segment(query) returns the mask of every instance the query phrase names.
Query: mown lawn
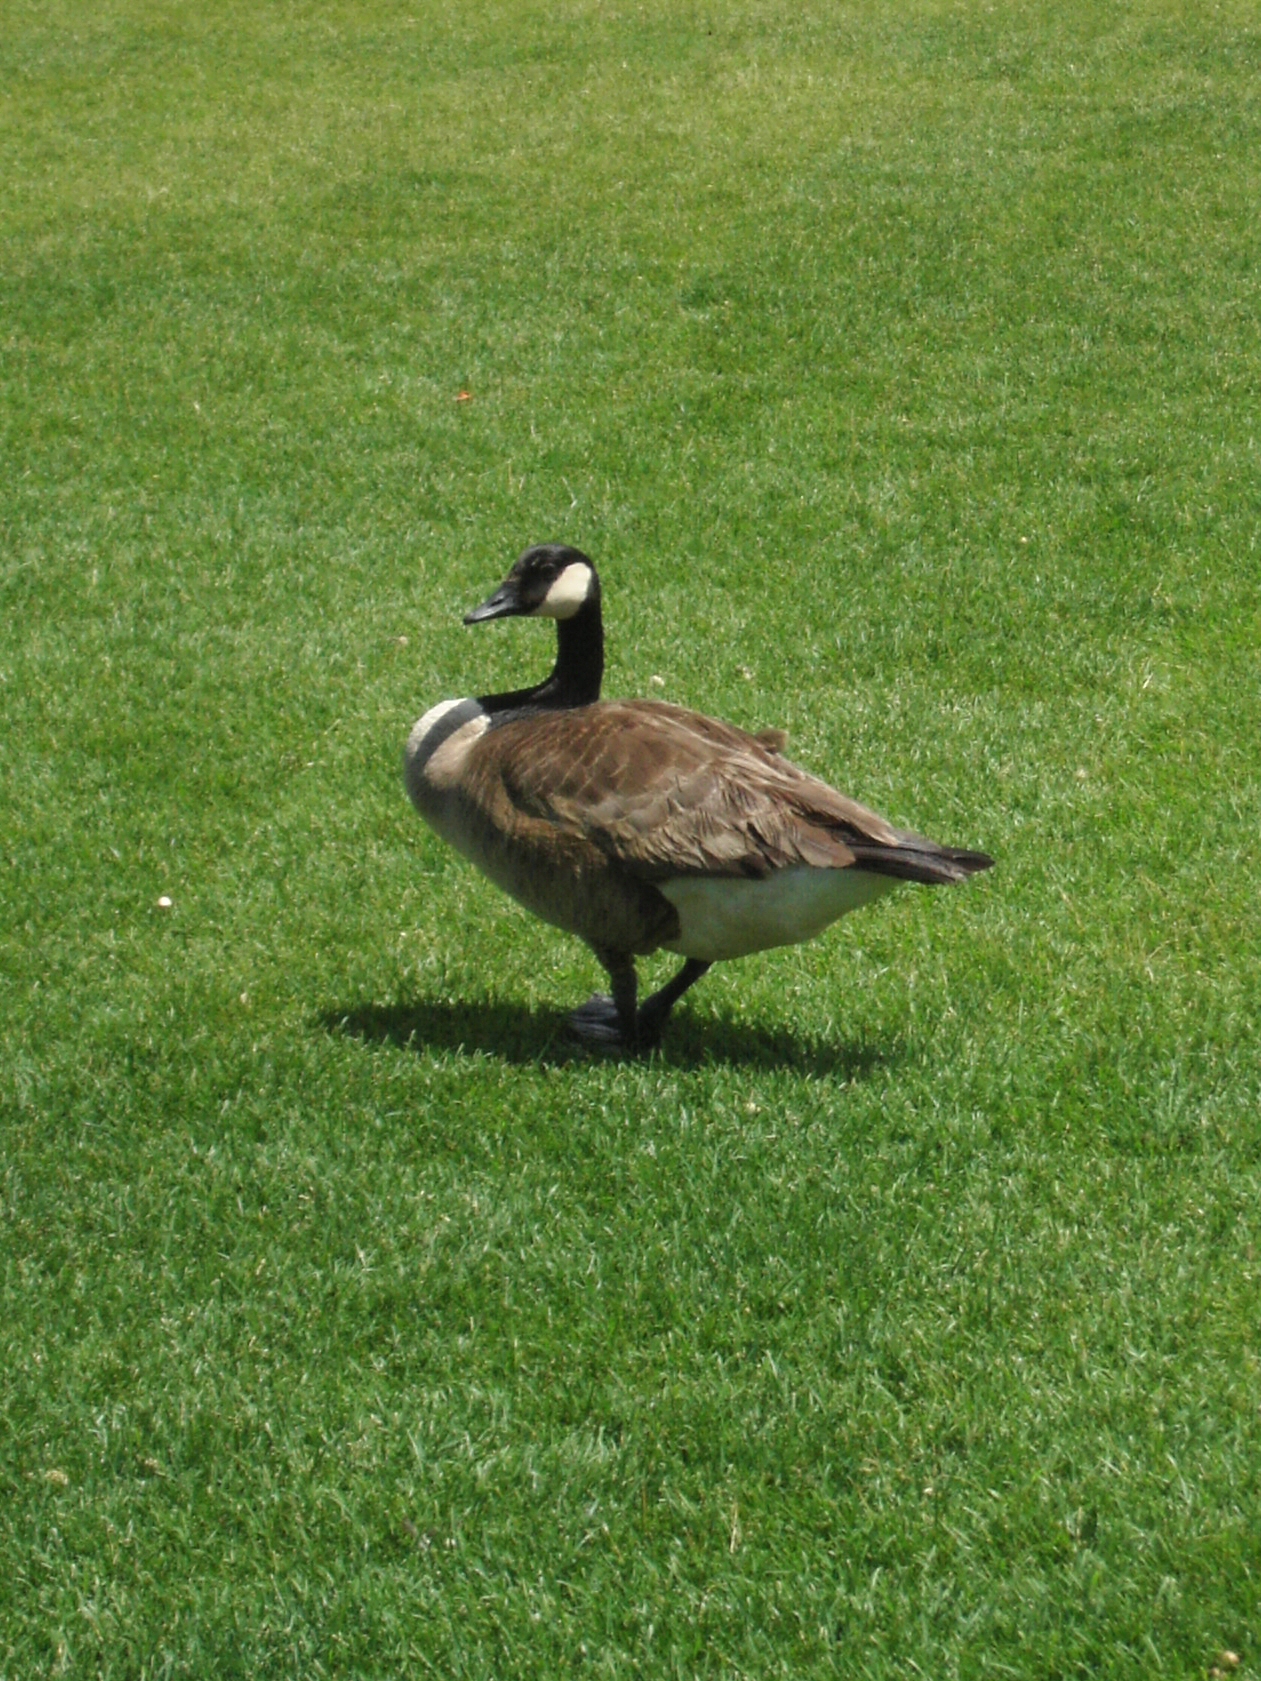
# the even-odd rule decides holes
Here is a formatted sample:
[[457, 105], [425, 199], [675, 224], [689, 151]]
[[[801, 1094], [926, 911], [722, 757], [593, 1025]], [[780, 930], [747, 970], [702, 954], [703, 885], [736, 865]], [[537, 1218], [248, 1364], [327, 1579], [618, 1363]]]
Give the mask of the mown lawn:
[[[1261, 1676], [1261, 18], [1251, 5], [585, 0], [180, 6], [135, 0], [12, 0], [0, 27], [0, 1677]], [[660, 694], [751, 726], [787, 726], [795, 758], [907, 826], [997, 855], [995, 872], [949, 894], [905, 891], [806, 947], [718, 968], [681, 1005], [660, 1055], [636, 1065], [571, 1049], [563, 1015], [599, 978], [589, 954], [508, 904], [423, 828], [402, 795], [399, 754], [411, 721], [438, 698], [526, 682], [551, 660], [547, 628], [459, 626], [529, 541], [584, 546], [605, 577], [612, 694]]]

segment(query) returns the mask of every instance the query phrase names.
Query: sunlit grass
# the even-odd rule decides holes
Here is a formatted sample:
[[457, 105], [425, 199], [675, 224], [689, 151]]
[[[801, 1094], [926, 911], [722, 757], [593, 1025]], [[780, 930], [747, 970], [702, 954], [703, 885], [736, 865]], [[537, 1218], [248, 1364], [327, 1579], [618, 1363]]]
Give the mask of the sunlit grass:
[[[621, 6], [10, 6], [0, 40], [1, 1103], [0, 1676], [1167, 1675], [1258, 1674], [1261, 1468], [1258, 1320], [1261, 504], [1257, 441], [1261, 31], [1252, 8], [678, 5]], [[525, 543], [561, 537], [590, 551], [606, 581], [610, 694], [661, 694], [752, 726], [787, 726], [796, 758], [903, 824], [998, 855], [997, 871], [959, 891], [899, 895], [807, 947], [716, 968], [678, 1010], [659, 1058], [627, 1065], [574, 1052], [562, 1020], [598, 977], [590, 956], [500, 898], [424, 829], [404, 801], [398, 762], [409, 723], [436, 699], [524, 682], [551, 658], [543, 628], [459, 626]]]

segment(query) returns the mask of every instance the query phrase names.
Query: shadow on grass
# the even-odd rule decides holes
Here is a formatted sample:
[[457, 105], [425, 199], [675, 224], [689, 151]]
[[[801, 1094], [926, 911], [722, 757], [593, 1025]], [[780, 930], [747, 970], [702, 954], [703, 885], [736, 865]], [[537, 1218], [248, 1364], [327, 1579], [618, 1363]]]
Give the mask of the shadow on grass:
[[[326, 1011], [316, 1019], [327, 1031], [402, 1049], [490, 1054], [517, 1064], [579, 1065], [593, 1061], [618, 1060], [620, 1053], [596, 1050], [571, 1038], [564, 1015], [510, 1003], [413, 999], [391, 1004], [368, 1003]], [[671, 1066], [694, 1067], [718, 1064], [764, 1069], [789, 1069], [849, 1081], [897, 1064], [905, 1054], [902, 1044], [832, 1043], [798, 1035], [785, 1029], [723, 1015], [716, 1021], [690, 1017], [685, 1007], [668, 1024], [659, 1056]]]

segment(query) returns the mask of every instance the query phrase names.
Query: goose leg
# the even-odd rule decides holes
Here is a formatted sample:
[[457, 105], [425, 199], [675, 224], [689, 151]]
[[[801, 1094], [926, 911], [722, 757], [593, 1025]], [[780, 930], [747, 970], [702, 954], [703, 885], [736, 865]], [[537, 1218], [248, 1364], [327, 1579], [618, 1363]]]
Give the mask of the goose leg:
[[649, 1050], [658, 1043], [666, 1021], [675, 1003], [711, 967], [710, 963], [689, 957], [673, 979], [636, 1008], [637, 980], [633, 960], [625, 955], [601, 951], [596, 954], [609, 973], [613, 989], [612, 995], [595, 995], [569, 1016], [570, 1029], [584, 1039], [612, 1046], [619, 1045], [634, 1050]]
[[613, 996], [596, 994], [568, 1016], [571, 1030], [581, 1038], [611, 1046], [621, 1045], [632, 1049], [637, 1047], [637, 978], [633, 960], [629, 955], [597, 949], [596, 955], [609, 974]]
[[655, 1045], [674, 1005], [690, 987], [706, 973], [712, 963], [689, 957], [674, 978], [650, 997], [639, 1007], [637, 1024], [640, 1044]]

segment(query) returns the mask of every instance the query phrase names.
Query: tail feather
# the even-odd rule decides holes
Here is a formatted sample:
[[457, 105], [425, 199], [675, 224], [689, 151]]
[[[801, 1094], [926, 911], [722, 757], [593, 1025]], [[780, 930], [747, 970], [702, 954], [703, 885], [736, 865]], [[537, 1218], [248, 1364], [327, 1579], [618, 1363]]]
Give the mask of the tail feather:
[[948, 884], [963, 881], [973, 874], [993, 867], [994, 859], [985, 853], [944, 846], [914, 835], [907, 835], [898, 845], [891, 847], [877, 845], [867, 846], [851, 844], [857, 867], [894, 878], [930, 885]]

